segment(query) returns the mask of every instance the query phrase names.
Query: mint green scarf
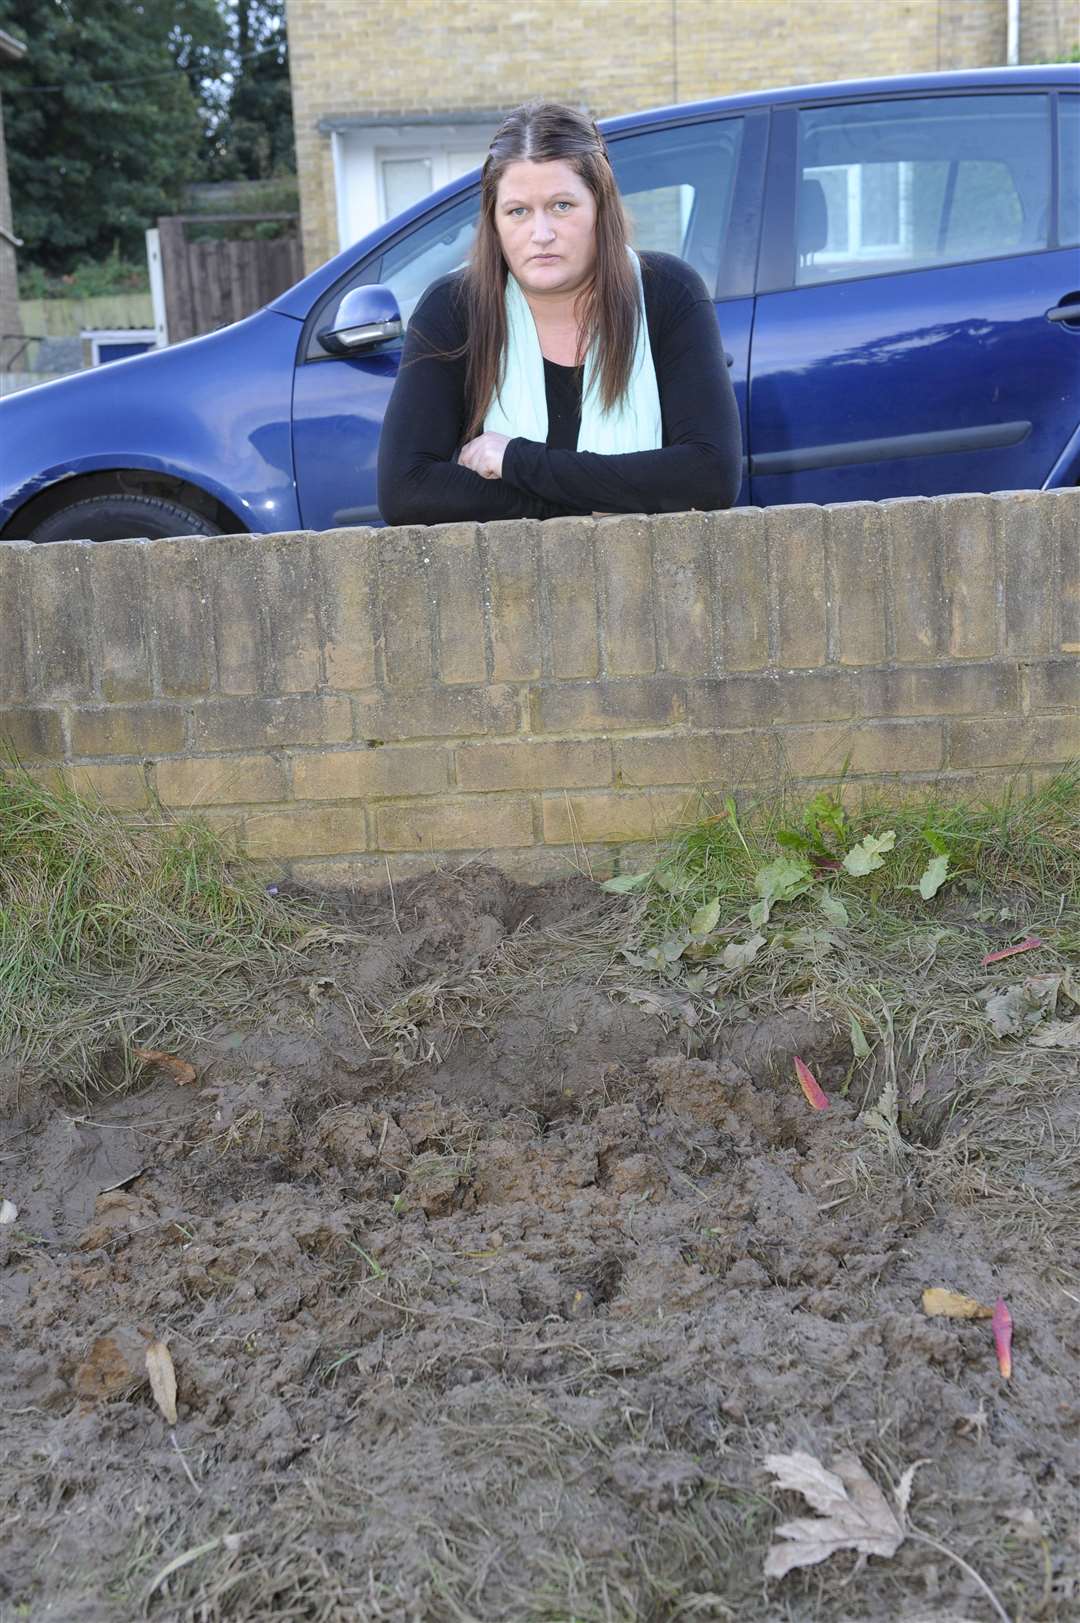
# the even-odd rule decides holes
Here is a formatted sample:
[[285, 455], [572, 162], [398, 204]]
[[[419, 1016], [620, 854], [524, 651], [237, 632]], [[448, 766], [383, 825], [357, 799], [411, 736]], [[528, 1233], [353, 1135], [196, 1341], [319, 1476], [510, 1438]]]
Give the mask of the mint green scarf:
[[[658, 388], [646, 322], [640, 262], [634, 250], [627, 246], [637, 281], [639, 318], [633, 363], [627, 390], [611, 412], [602, 410], [595, 370], [595, 342], [586, 354], [581, 423], [576, 449], [608, 455], [656, 449], [662, 446], [662, 423]], [[507, 276], [505, 299], [507, 334], [504, 379], [485, 417], [484, 430], [546, 444], [548, 423], [543, 356], [531, 310], [515, 276]]]

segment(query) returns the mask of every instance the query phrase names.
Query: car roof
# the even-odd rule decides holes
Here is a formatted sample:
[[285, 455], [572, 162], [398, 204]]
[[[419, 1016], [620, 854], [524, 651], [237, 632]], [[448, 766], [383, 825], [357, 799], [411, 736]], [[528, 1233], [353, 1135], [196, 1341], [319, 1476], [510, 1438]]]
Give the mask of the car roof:
[[[1080, 64], [1055, 63], [1031, 66], [986, 68], [790, 86], [645, 109], [601, 120], [598, 126], [609, 137], [650, 125], [681, 121], [711, 114], [815, 101], [991, 89], [1051, 87], [1065, 84], [1080, 87]], [[476, 182], [477, 170], [454, 180], [346, 248], [274, 300], [268, 308], [303, 321], [317, 300], [385, 237], [427, 214], [433, 205], [467, 192]]]
[[644, 120], [672, 120], [722, 110], [739, 110], [817, 100], [846, 99], [973, 89], [1043, 87], [1075, 82], [1080, 86], [1080, 64], [1054, 63], [1020, 67], [999, 67], [815, 83], [765, 89], [686, 103], [660, 106], [598, 121], [605, 134], [634, 128]]

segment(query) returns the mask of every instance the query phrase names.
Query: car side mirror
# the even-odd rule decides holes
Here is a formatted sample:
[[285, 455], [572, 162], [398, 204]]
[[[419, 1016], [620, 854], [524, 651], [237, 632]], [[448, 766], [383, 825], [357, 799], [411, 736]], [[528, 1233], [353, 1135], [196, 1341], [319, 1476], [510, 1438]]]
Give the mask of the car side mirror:
[[319, 330], [317, 336], [322, 347], [334, 355], [349, 355], [402, 336], [404, 328], [396, 298], [390, 287], [378, 284], [355, 287], [344, 295], [329, 325]]

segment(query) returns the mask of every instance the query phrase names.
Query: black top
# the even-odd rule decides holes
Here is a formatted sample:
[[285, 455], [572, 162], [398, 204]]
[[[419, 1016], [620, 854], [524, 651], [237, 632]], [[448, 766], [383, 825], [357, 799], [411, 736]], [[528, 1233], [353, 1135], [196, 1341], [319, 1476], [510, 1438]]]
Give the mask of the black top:
[[501, 480], [488, 480], [454, 461], [465, 432], [465, 358], [447, 360], [433, 352], [457, 349], [467, 338], [461, 271], [439, 279], [425, 292], [408, 327], [399, 374], [385, 415], [379, 446], [377, 501], [389, 525], [615, 512], [646, 513], [723, 509], [734, 504], [741, 481], [741, 428], [712, 302], [698, 273], [676, 257], [658, 252], [640, 253], [647, 326], [661, 404], [663, 443], [659, 450], [613, 455], [577, 451], [583, 369], [544, 362], [549, 425], [546, 445], [517, 436], [506, 445]]

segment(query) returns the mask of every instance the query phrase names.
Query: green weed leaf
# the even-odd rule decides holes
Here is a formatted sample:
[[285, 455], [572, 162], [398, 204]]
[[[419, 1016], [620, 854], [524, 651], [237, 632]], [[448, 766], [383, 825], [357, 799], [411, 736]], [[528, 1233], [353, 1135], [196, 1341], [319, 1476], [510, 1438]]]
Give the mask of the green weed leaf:
[[715, 928], [719, 920], [721, 909], [721, 905], [718, 899], [714, 900], [698, 908], [692, 916], [689, 927], [691, 936], [701, 938], [710, 934]]
[[766, 898], [751, 905], [749, 912], [749, 922], [753, 928], [758, 929], [768, 922], [770, 914], [770, 903]]
[[871, 1049], [866, 1037], [862, 1025], [853, 1013], [850, 1019], [850, 1035], [853, 1052], [856, 1059], [861, 1060], [866, 1058], [870, 1055]]
[[935, 896], [948, 875], [949, 860], [947, 855], [940, 854], [933, 857], [928, 863], [918, 882], [918, 889], [923, 899], [928, 900]]
[[820, 895], [819, 902], [821, 910], [832, 925], [841, 928], [847, 927], [850, 921], [848, 912], [842, 900], [832, 890], [823, 890]]
[[809, 862], [804, 857], [780, 857], [756, 873], [754, 880], [755, 888], [760, 896], [770, 903], [792, 900], [810, 888], [813, 882], [812, 870]]
[[765, 943], [765, 937], [760, 934], [755, 934], [743, 943], [730, 942], [724, 949], [721, 960], [726, 969], [742, 969], [752, 963]]
[[642, 887], [652, 876], [652, 870], [645, 870], [639, 873], [629, 874], [619, 874], [601, 883], [600, 888], [605, 891], [617, 894], [623, 894]]
[[869, 835], [849, 850], [843, 860], [843, 866], [851, 874], [856, 877], [865, 875], [882, 867], [884, 860], [883, 854], [891, 850], [895, 845], [896, 836], [895, 831], [889, 830], [878, 836]]

